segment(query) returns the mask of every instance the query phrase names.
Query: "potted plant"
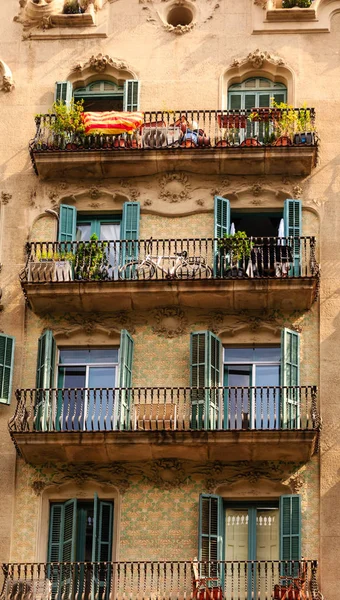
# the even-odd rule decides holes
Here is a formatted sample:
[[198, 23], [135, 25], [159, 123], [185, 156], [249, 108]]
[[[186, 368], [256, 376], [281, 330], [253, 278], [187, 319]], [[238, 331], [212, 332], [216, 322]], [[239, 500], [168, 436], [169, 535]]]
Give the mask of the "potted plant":
[[295, 8], [293, 7], [302, 8], [309, 8], [312, 4], [312, 0], [282, 0], [282, 8]]
[[[226, 259], [226, 264], [224, 264], [227, 268], [225, 275], [238, 276], [246, 276], [245, 273], [246, 266], [245, 261], [250, 258], [253, 244], [249, 239], [245, 231], [238, 231], [233, 234], [224, 234], [223, 238], [219, 239], [218, 246], [220, 250], [220, 256], [225, 257]], [[241, 267], [238, 266], [241, 261]]]
[[74, 259], [74, 267], [75, 279], [84, 280], [103, 280], [109, 278], [109, 271], [110, 267], [108, 258], [109, 250], [109, 246], [108, 242], [98, 240], [98, 236], [96, 234], [92, 234], [89, 242], [79, 242], [78, 241]]
[[66, 250], [64, 251], [56, 251], [53, 249], [49, 249], [48, 244], [44, 244], [45, 248], [40, 246], [36, 248], [34, 259], [29, 262], [27, 269], [27, 278], [29, 282], [37, 282], [46, 281], [50, 282], [61, 281], [73, 281], [73, 266], [74, 256], [72, 252]]
[[81, 14], [85, 12], [85, 8], [82, 7], [79, 1], [80, 0], [66, 0], [63, 10], [64, 14]]
[[314, 126], [311, 111], [304, 105], [299, 109], [295, 109], [293, 106], [286, 103], [277, 103], [272, 98], [272, 104], [274, 108], [280, 110], [280, 117], [273, 119], [274, 131], [276, 138], [274, 145], [279, 146], [290, 146], [294, 141], [294, 144], [300, 144], [307, 143], [312, 144], [314, 140]]
[[72, 148], [75, 138], [84, 134], [85, 132], [85, 128], [82, 117], [83, 109], [83, 100], [75, 102], [72, 98], [69, 108], [63, 101], [58, 101], [53, 104], [52, 111], [55, 117], [50, 119], [49, 128], [54, 134], [53, 144], [57, 144], [58, 148], [61, 146], [67, 149]]

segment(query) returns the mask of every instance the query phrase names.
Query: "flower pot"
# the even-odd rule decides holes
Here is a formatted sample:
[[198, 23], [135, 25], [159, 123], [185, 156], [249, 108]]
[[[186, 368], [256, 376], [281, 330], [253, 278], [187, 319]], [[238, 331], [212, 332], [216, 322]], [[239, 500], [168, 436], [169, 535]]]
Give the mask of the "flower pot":
[[293, 144], [296, 145], [306, 145], [308, 146], [313, 145], [314, 141], [314, 133], [312, 132], [300, 132], [302, 133], [295, 134], [293, 138]]
[[292, 144], [291, 138], [288, 136], [281, 136], [275, 141], [274, 145], [277, 146], [291, 146]]
[[255, 138], [247, 138], [239, 145], [242, 147], [248, 147], [261, 146], [262, 144]]
[[230, 146], [230, 143], [226, 140], [222, 139], [224, 140], [221, 140], [217, 141], [216, 146], [217, 147], [226, 147]]

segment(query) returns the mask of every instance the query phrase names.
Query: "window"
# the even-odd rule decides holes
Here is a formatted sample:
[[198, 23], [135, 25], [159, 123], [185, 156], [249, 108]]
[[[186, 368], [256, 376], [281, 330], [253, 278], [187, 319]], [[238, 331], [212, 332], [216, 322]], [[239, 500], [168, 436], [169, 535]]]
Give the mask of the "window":
[[103, 501], [95, 493], [93, 501], [82, 501], [75, 499], [71, 499], [65, 502], [52, 502], [50, 508], [48, 554], [48, 562], [57, 563], [65, 563], [58, 567], [51, 567], [52, 590], [53, 598], [60, 598], [72, 587], [89, 598], [95, 587], [99, 597], [103, 598], [103, 588], [109, 588], [108, 584], [109, 570], [105, 572], [98, 566], [94, 566], [93, 570], [86, 568], [86, 562], [106, 562], [111, 560], [112, 554], [113, 514], [113, 502]]
[[[241, 83], [230, 85], [228, 92], [228, 106], [229, 110], [244, 110], [251, 111], [255, 108], [270, 107], [272, 97], [278, 104], [286, 102], [287, 92], [286, 87], [281, 83], [275, 83], [267, 79], [261, 78], [250, 78]], [[273, 127], [270, 121], [266, 123], [247, 120], [245, 128], [237, 130], [235, 142], [241, 143], [246, 138], [255, 138], [264, 143], [270, 142], [273, 131]]]
[[[220, 581], [229, 591], [228, 597], [232, 597], [231, 590], [238, 589], [239, 596], [245, 598], [250, 597], [255, 588], [257, 597], [267, 597], [273, 588], [268, 589], [267, 583], [273, 569], [277, 569], [276, 574], [277, 580], [281, 573], [288, 576], [297, 576], [297, 565], [284, 562], [278, 569], [276, 564], [271, 565], [269, 561], [299, 561], [301, 557], [301, 500], [299, 495], [283, 495], [279, 498], [263, 502], [258, 501], [236, 502], [226, 501], [219, 496], [202, 494], [200, 498], [199, 511], [199, 561], [228, 561], [235, 562], [234, 569], [229, 565], [209, 564], [202, 568], [208, 571], [207, 576], [220, 577]], [[248, 562], [247, 576], [242, 561], [267, 561], [267, 565], [258, 563], [251, 578], [251, 566]]]
[[300, 428], [299, 357], [299, 333], [284, 328], [281, 333], [281, 345], [268, 347], [223, 347], [219, 338], [209, 331], [191, 333], [190, 370], [190, 384], [192, 388], [192, 427], [211, 429], [263, 429]]
[[123, 207], [122, 214], [114, 214], [108, 215], [95, 213], [91, 215], [83, 215], [77, 212], [76, 207], [64, 204], [60, 205], [58, 240], [61, 242], [88, 241], [94, 233], [99, 240], [108, 242], [106, 259], [109, 266], [108, 271], [110, 277], [118, 278], [118, 266], [137, 258], [138, 254], [138, 244], [127, 243], [119, 244], [119, 240], [128, 240], [137, 241], [139, 237], [140, 209], [140, 203], [136, 202], [124, 202]]
[[287, 92], [285, 85], [281, 83], [277, 83], [267, 79], [261, 78], [249, 78], [241, 83], [230, 85], [228, 92], [228, 107], [230, 110], [243, 109], [250, 109], [264, 107], [269, 107], [271, 102], [272, 97], [277, 103], [286, 102]]
[[83, 348], [62, 347], [57, 348], [52, 332], [48, 330], [40, 337], [38, 346], [36, 423], [38, 429], [58, 431], [103, 431], [128, 428], [130, 421], [130, 392], [125, 388], [131, 388], [132, 382], [133, 340], [126, 330], [121, 331], [119, 347]]
[[1, 333], [0, 336], [0, 404], [10, 404], [14, 363], [15, 338]]
[[84, 100], [84, 111], [108, 111], [112, 110], [117, 111], [123, 111], [124, 87], [108, 81], [96, 81], [85, 87], [74, 89], [74, 101]]
[[[116, 386], [119, 360], [119, 348], [113, 348], [82, 349], [76, 348], [61, 348], [59, 352], [58, 369], [58, 389], [68, 390], [63, 394], [59, 394], [58, 403], [58, 413], [62, 430], [105, 430], [107, 424], [107, 415], [112, 416], [112, 423], [118, 418], [114, 415], [114, 390]], [[99, 388], [103, 388], [101, 395], [97, 392]]]
[[229, 389], [229, 393], [225, 394], [225, 419], [230, 429], [246, 429], [250, 428], [261, 429], [275, 429], [279, 427], [279, 423], [280, 377], [281, 351], [280, 345], [275, 347], [255, 347], [251, 348], [243, 347], [224, 347], [224, 386]]
[[75, 101], [84, 99], [84, 110], [97, 112], [115, 110], [120, 111], [120, 110], [132, 112], [139, 110], [140, 84], [138, 80], [125, 80], [122, 87], [116, 82], [103, 80], [99, 80], [89, 84], [84, 87], [73, 89], [73, 84], [69, 81], [60, 81], [55, 83], [55, 93], [54, 100], [63, 102], [69, 107], [73, 96]]
[[[214, 238], [221, 238], [226, 234], [230, 234], [232, 223], [234, 231], [245, 231], [249, 237], [271, 237], [278, 238], [283, 237], [292, 238], [286, 244], [274, 239], [270, 243], [270, 251], [266, 240], [257, 240], [250, 257], [253, 268], [250, 274], [257, 275], [279, 276], [286, 275], [298, 277], [301, 273], [302, 250], [300, 240], [302, 233], [302, 201], [293, 199], [284, 200], [283, 213], [275, 212], [258, 213], [246, 211], [238, 212], [231, 209], [229, 200], [215, 195], [214, 208]], [[225, 261], [221, 260], [221, 254], [216, 243], [214, 272], [215, 276], [225, 276]], [[275, 262], [281, 265], [279, 271]], [[281, 225], [281, 219], [283, 219], [283, 229]]]

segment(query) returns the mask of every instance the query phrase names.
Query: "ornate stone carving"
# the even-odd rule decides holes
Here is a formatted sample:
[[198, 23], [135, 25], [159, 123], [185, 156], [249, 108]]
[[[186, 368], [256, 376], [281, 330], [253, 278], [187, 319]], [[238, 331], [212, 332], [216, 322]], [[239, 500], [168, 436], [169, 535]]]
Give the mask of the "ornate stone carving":
[[253, 68], [261, 68], [266, 61], [274, 65], [279, 66], [283, 66], [285, 63], [282, 58], [269, 54], [271, 53], [257, 49], [254, 51], [249, 53], [245, 58], [241, 59], [234, 59], [230, 65], [231, 68], [236, 68], [241, 66], [249, 62]]
[[[0, 60], [0, 90], [6, 92], [11, 92], [14, 88], [15, 87], [11, 70], [8, 66], [4, 61]], [[2, 80], [1, 82], [1, 78], [2, 76]]]
[[302, 187], [298, 184], [296, 184], [293, 188], [293, 197], [296, 198], [301, 198], [303, 191]]
[[191, 198], [190, 194], [191, 186], [188, 179], [187, 175], [183, 173], [168, 173], [163, 175], [159, 181], [160, 189], [160, 198], [165, 201], [172, 203], [182, 202]]
[[300, 471], [288, 479], [287, 483], [290, 487], [293, 494], [297, 494], [300, 493], [305, 483], [305, 480], [303, 475]]
[[262, 182], [258, 181], [259, 182], [255, 182], [252, 186], [252, 193], [254, 197], [259, 197], [263, 190], [263, 187]]
[[152, 327], [152, 331], [156, 334], [171, 339], [183, 335], [187, 330], [188, 321], [185, 314], [179, 307], [163, 307], [165, 308], [160, 308], [154, 311], [153, 315], [156, 323]]
[[1, 194], [1, 202], [3, 205], [7, 205], [9, 201], [12, 197], [12, 194], [5, 192], [2, 191]]
[[99, 188], [98, 187], [94, 185], [89, 190], [89, 194], [91, 198], [95, 200], [99, 198], [101, 196], [101, 192]]
[[57, 337], [64, 335], [68, 337], [78, 331], [82, 330], [90, 337], [94, 335], [96, 331], [100, 331], [110, 336], [120, 332], [121, 329], [127, 329], [131, 334], [135, 333], [137, 325], [145, 324], [146, 321], [142, 318], [137, 316], [130, 312], [120, 311], [121, 312], [111, 313], [108, 316], [102, 313], [91, 313], [91, 316], [87, 316], [81, 313], [67, 313], [63, 314], [62, 319], [51, 314], [45, 316], [46, 327], [51, 327]]
[[260, 480], [268, 479], [274, 482], [279, 482], [295, 487], [300, 490], [304, 483], [299, 474], [301, 463], [265, 461], [259, 462], [243, 461], [227, 463], [219, 461], [200, 463], [170, 458], [152, 461], [116, 462], [103, 464], [97, 463], [46, 463], [38, 467], [33, 467], [29, 478], [31, 486], [36, 494], [41, 494], [44, 489], [49, 486], [59, 486], [72, 481], [82, 488], [87, 482], [96, 482], [100, 484], [113, 485], [123, 494], [130, 486], [133, 481], [146, 481], [158, 488], [165, 490], [181, 487], [189, 480], [193, 478], [203, 480], [202, 488], [212, 493], [218, 485], [232, 484], [245, 480], [251, 485], [256, 483]]
[[104, 55], [100, 53], [99, 54], [91, 56], [86, 62], [82, 63], [78, 63], [73, 67], [72, 72], [79, 72], [83, 71], [87, 69], [91, 69], [98, 73], [103, 73], [110, 67], [111, 67], [117, 70], [127, 71], [131, 71], [131, 70], [126, 62], [120, 59], [116, 59], [112, 58], [108, 55]]
[[[169, 32], [178, 35], [182, 35], [191, 31], [196, 27], [211, 20], [214, 16], [215, 12], [220, 8], [220, 3], [215, 0], [204, 0], [200, 7], [200, 13], [193, 9], [193, 18], [191, 22], [187, 24], [183, 24], [173, 25], [167, 21], [167, 10], [162, 4], [167, 2], [170, 0], [138, 0], [141, 7], [145, 14], [146, 21], [153, 24], [161, 23], [164, 29]], [[172, 4], [187, 7], [192, 9], [196, 0], [175, 0]]]
[[254, 0], [254, 5], [261, 7], [264, 11], [267, 7], [267, 0]]

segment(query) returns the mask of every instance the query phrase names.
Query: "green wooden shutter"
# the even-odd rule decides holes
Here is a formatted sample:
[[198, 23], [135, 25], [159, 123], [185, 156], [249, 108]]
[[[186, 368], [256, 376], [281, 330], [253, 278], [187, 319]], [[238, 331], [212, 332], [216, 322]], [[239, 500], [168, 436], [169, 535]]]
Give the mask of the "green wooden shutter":
[[[94, 495], [94, 518], [92, 548], [92, 563], [107, 563], [111, 561], [112, 545], [113, 517], [113, 503], [99, 500], [96, 492]], [[111, 569], [109, 564], [105, 573], [101, 571], [100, 565], [94, 565], [94, 579], [92, 592], [91, 596], [92, 600], [98, 597], [102, 598], [102, 591], [110, 589], [110, 585]]]
[[127, 330], [122, 330], [120, 340], [120, 355], [119, 378], [119, 386], [118, 427], [120, 429], [129, 429], [130, 413], [130, 408], [131, 392], [126, 390], [122, 390], [122, 388], [131, 388], [132, 384], [132, 368], [133, 360], [134, 342]]
[[62, 560], [62, 544], [64, 521], [64, 506], [63, 502], [58, 504], [52, 504], [50, 511], [49, 533], [48, 548], [48, 557], [47, 559], [49, 563], [57, 563], [55, 566], [49, 566], [48, 575], [52, 582], [52, 594], [53, 598], [56, 598], [60, 584], [60, 571], [58, 563]]
[[222, 238], [226, 234], [230, 234], [230, 202], [229, 200], [219, 196], [215, 196], [214, 199], [214, 253], [215, 257], [214, 266], [214, 277], [222, 277], [224, 273], [225, 261], [225, 253], [223, 249], [219, 249], [217, 239]]
[[[295, 495], [282, 495], [280, 498], [280, 561], [301, 561], [301, 496], [297, 494]], [[297, 576], [298, 572], [298, 564], [294, 565], [283, 562], [281, 566], [281, 574], [284, 576]]]
[[15, 338], [11, 336], [3, 334], [0, 334], [0, 403], [6, 404], [10, 404], [12, 383], [14, 364], [14, 360]]
[[61, 242], [68, 241], [66, 242], [71, 242], [76, 240], [76, 233], [77, 213], [77, 209], [73, 206], [61, 204], [60, 206], [59, 223], [59, 229], [58, 240]]
[[[219, 561], [223, 560], [223, 501], [221, 497], [217, 495], [201, 494], [199, 500], [199, 529], [198, 552], [199, 561]], [[214, 564], [201, 565], [201, 575], [209, 577], [221, 577], [221, 566]], [[216, 582], [212, 585], [216, 586]]]
[[124, 95], [123, 110], [131, 112], [138, 111], [139, 109], [140, 86], [140, 82], [137, 80], [126, 80], [124, 83]]
[[283, 428], [296, 429], [300, 427], [300, 395], [298, 387], [300, 384], [300, 334], [294, 331], [284, 328], [281, 332], [281, 386], [284, 388], [282, 392], [282, 405], [280, 408], [280, 412]]
[[45, 430], [48, 426], [50, 415], [51, 417], [50, 394], [49, 389], [54, 387], [54, 372], [56, 353], [56, 344], [51, 330], [46, 330], [41, 336], [38, 341], [37, 371], [36, 376], [36, 388], [39, 390], [47, 390], [43, 391], [37, 392], [36, 401], [36, 428], [39, 430]]
[[64, 523], [62, 541], [62, 562], [74, 562], [76, 558], [76, 542], [77, 520], [77, 499], [72, 499], [64, 503]]
[[289, 237], [293, 240], [286, 242], [292, 246], [293, 261], [293, 265], [289, 272], [290, 276], [298, 277], [301, 276], [301, 240], [300, 242], [302, 225], [302, 204], [301, 200], [287, 199], [284, 203], [284, 223], [285, 237]]
[[221, 376], [222, 344], [218, 338], [210, 331], [204, 331], [191, 333], [190, 344], [190, 385], [193, 389], [191, 391], [192, 415], [192, 428], [215, 429], [219, 427], [220, 408], [219, 395], [218, 390], [202, 389], [207, 388], [216, 387], [220, 386]]
[[71, 102], [73, 93], [73, 87], [70, 81], [60, 81], [55, 83], [55, 89], [54, 102], [61, 102], [65, 103], [67, 107], [70, 107]]
[[[120, 265], [122, 266], [132, 261], [137, 260], [138, 256], [139, 223], [140, 223], [140, 202], [126, 202], [123, 206], [121, 229], [120, 235], [122, 242]], [[131, 270], [124, 272], [124, 277], [129, 278], [131, 274]]]

